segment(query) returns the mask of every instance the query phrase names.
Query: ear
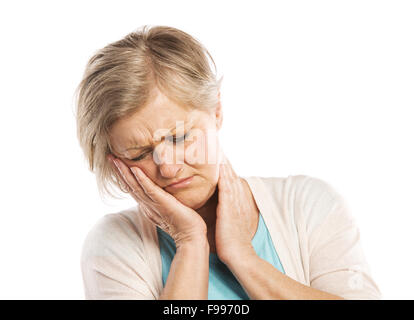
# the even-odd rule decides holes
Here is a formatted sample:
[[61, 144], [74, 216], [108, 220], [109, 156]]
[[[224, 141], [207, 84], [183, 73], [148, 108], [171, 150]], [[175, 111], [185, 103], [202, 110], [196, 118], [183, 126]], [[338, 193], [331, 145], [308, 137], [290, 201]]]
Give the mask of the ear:
[[220, 97], [220, 90], [218, 93], [218, 100], [219, 100], [217, 104], [215, 114], [216, 122], [216, 126], [217, 130], [221, 130], [220, 129], [222, 125], [223, 119], [223, 115], [221, 102]]

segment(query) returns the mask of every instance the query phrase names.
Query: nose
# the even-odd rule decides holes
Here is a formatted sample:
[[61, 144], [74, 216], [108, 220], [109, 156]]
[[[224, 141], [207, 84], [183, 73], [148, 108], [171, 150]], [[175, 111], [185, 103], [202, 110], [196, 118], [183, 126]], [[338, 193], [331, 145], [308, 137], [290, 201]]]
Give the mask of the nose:
[[[179, 172], [183, 170], [184, 162], [185, 161], [181, 160], [179, 155], [178, 148], [171, 147], [160, 144], [155, 148], [154, 153], [154, 160], [158, 166], [161, 175], [165, 178], [170, 179], [176, 177]], [[179, 161], [174, 161], [174, 159], [180, 159]]]
[[182, 165], [166, 164], [161, 164], [159, 167], [160, 173], [164, 178], [168, 178], [170, 179], [176, 177], [179, 172], [183, 169]]

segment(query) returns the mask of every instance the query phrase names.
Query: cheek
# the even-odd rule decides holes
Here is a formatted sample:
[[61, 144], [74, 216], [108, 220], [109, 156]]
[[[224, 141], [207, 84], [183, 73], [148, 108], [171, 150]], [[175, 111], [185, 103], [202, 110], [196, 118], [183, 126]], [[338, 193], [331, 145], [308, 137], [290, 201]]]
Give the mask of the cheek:
[[206, 165], [213, 166], [219, 163], [220, 159], [220, 147], [218, 139], [217, 130], [199, 130], [193, 133], [191, 140], [186, 144], [185, 149], [185, 160], [188, 164], [196, 166]]
[[217, 133], [216, 132], [212, 132], [208, 137], [207, 142], [208, 163], [217, 166], [220, 161], [220, 155], [221, 151], [220, 150], [220, 146]]
[[134, 167], [136, 167], [140, 169], [145, 173], [148, 175], [148, 172], [152, 171], [150, 169], [149, 171], [148, 165], [143, 164], [141, 160], [141, 162], [125, 161], [124, 159], [124, 162], [130, 169]]
[[[157, 166], [152, 163], [151, 165], [151, 161], [148, 161], [144, 160], [146, 161], [142, 161], [135, 163], [129, 163], [127, 164], [129, 168], [136, 167], [137, 167], [143, 171], [145, 175], [151, 179], [152, 181], [158, 185], [158, 183], [156, 183], [157, 171]], [[131, 173], [132, 175], [132, 170]]]
[[203, 179], [201, 181], [204, 187], [208, 188], [212, 188], [216, 186], [218, 182], [219, 176], [219, 166], [215, 165], [204, 165], [200, 167], [199, 166], [198, 170]]

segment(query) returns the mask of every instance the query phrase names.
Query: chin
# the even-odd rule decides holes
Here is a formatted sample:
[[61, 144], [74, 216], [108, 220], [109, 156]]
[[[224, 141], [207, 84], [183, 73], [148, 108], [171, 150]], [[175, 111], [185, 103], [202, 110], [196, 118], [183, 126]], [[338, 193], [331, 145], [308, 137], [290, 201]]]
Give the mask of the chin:
[[209, 198], [209, 194], [206, 189], [202, 191], [204, 192], [200, 192], [200, 190], [195, 190], [199, 188], [194, 188], [194, 190], [190, 189], [177, 192], [172, 194], [173, 196], [183, 204], [188, 207], [193, 208], [191, 209], [196, 210], [200, 208], [207, 202]]

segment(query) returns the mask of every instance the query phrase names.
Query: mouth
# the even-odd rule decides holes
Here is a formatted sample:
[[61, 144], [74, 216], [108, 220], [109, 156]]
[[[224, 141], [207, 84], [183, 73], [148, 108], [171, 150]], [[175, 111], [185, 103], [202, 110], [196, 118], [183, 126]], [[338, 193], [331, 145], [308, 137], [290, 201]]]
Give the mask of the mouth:
[[165, 187], [164, 188], [164, 189], [168, 188], [172, 188], [176, 189], [177, 188], [181, 188], [189, 185], [193, 179], [194, 177], [195, 176], [191, 176], [177, 181]]

